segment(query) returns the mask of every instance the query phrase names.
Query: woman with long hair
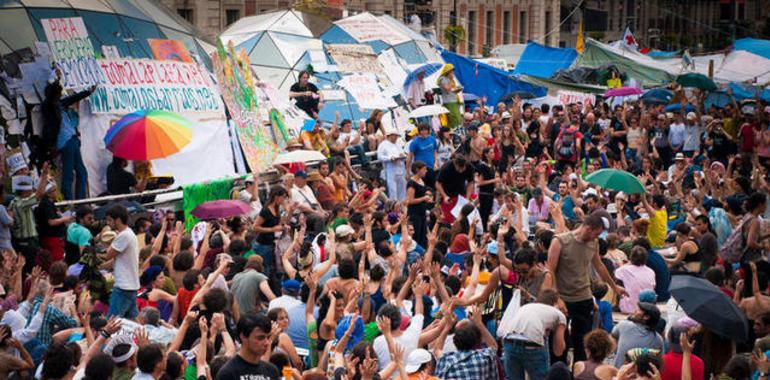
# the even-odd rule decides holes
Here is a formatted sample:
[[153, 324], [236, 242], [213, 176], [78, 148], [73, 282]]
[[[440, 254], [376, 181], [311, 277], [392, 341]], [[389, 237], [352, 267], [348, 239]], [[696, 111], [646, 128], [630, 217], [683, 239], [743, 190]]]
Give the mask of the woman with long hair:
[[412, 237], [420, 246], [427, 247], [427, 220], [426, 213], [432, 202], [433, 198], [429, 188], [426, 187], [424, 179], [427, 174], [428, 169], [425, 163], [421, 161], [415, 161], [412, 165], [411, 170], [413, 175], [407, 183], [406, 198], [407, 212], [410, 222], [414, 228], [414, 234]]
[[[271, 283], [277, 283], [276, 270], [276, 266], [274, 257], [276, 233], [284, 232], [284, 224], [282, 219], [281, 208], [286, 202], [289, 195], [287, 190], [281, 186], [276, 186], [270, 191], [266, 205], [263, 207], [253, 225], [253, 229], [257, 234], [255, 241], [255, 252], [263, 258], [264, 272], [273, 278]], [[290, 211], [288, 206], [286, 215], [291, 215]]]
[[[384, 140], [386, 132], [382, 122], [382, 118], [384, 114], [383, 110], [376, 109], [371, 112], [370, 116], [365, 123], [365, 128], [362, 134], [367, 139], [367, 151], [376, 151], [379, 144]], [[379, 130], [380, 134], [377, 133]]]
[[446, 163], [450, 161], [452, 156], [455, 151], [454, 144], [452, 140], [451, 129], [448, 127], [441, 127], [437, 136], [438, 150], [437, 156], [439, 164], [439, 168], [443, 167]]
[[492, 148], [488, 147], [483, 149], [482, 154], [482, 159], [479, 164], [475, 175], [479, 193], [478, 197], [480, 202], [479, 212], [482, 220], [483, 226], [487, 226], [494, 202], [494, 190], [496, 185], [500, 183], [500, 177], [494, 168], [494, 152]]

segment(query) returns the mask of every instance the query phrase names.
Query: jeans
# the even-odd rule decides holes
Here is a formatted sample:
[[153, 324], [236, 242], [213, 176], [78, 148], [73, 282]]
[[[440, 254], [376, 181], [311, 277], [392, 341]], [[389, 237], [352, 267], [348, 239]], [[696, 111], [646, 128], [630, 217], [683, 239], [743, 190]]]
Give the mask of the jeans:
[[504, 360], [505, 372], [507, 380], [524, 380], [526, 372], [530, 380], [538, 380], [545, 379], [549, 368], [549, 353], [547, 347], [536, 347], [526, 346], [523, 341], [513, 340], [505, 340], [504, 345]]
[[[277, 269], [275, 261], [275, 245], [266, 245], [254, 243], [253, 249], [257, 255], [263, 258], [263, 272], [268, 278], [268, 282], [273, 290], [278, 286], [278, 278]], [[279, 286], [277, 290], [281, 290]]]
[[137, 297], [137, 291], [133, 290], [124, 290], [119, 288], [113, 287], [109, 302], [109, 309], [107, 317], [115, 316], [129, 319], [133, 319], [138, 316]]
[[358, 156], [352, 160], [357, 159], [360, 164], [365, 167], [369, 164], [369, 159], [367, 155], [366, 157], [365, 150], [363, 144], [359, 144], [357, 145], [348, 146], [347, 150], [351, 156], [356, 155], [354, 156]]
[[73, 137], [68, 141], [60, 151], [62, 163], [62, 170], [61, 191], [64, 199], [69, 200], [73, 199], [72, 189], [73, 173], [75, 178], [75, 199], [82, 199], [86, 198], [87, 179], [87, 173], [80, 150], [81, 144], [79, 138]]
[[566, 302], [571, 327], [570, 334], [570, 345], [573, 349], [574, 361], [582, 361], [587, 359], [583, 345], [583, 338], [593, 329], [593, 322], [594, 304], [592, 299], [575, 302]]

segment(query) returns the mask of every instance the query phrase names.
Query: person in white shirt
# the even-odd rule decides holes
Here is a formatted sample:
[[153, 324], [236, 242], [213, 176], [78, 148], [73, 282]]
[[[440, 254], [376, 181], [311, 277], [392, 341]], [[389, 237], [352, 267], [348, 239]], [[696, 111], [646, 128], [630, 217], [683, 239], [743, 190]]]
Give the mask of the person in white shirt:
[[525, 371], [533, 379], [544, 379], [548, 371], [549, 351], [548, 336], [553, 343], [553, 353], [558, 356], [564, 352], [566, 345], [564, 338], [566, 326], [566, 307], [555, 290], [551, 289], [543, 289], [540, 294], [537, 302], [524, 305], [515, 314], [509, 331], [505, 332], [504, 343], [504, 363], [507, 380], [525, 380]]
[[425, 71], [419, 71], [415, 79], [410, 83], [407, 91], [406, 96], [407, 101], [412, 108], [413, 109], [417, 108], [425, 103], [425, 83], [424, 85]]
[[296, 305], [301, 304], [301, 301], [298, 299], [301, 283], [293, 278], [282, 282], [282, 295], [270, 301], [268, 307], [268, 311], [273, 309], [280, 308], [287, 310]]
[[301, 212], [305, 214], [309, 231], [320, 232], [324, 229], [324, 222], [328, 216], [321, 206], [312, 190], [307, 184], [307, 173], [301, 170], [294, 173], [294, 186], [290, 189], [291, 200]]
[[521, 230], [529, 236], [530, 230], [529, 215], [528, 211], [520, 200], [521, 196], [517, 193], [512, 192], [508, 192], [502, 196], [504, 201], [500, 208], [489, 219], [489, 225], [494, 224], [510, 210], [513, 218], [513, 226], [516, 226], [516, 222], [520, 222]]
[[107, 252], [99, 257], [104, 261], [114, 260], [113, 271], [115, 280], [109, 302], [108, 317], [116, 316], [134, 320], [138, 314], [137, 301], [137, 292], [140, 287], [139, 270], [139, 254], [138, 241], [135, 234], [128, 226], [129, 213], [124, 205], [114, 205], [107, 213], [107, 222], [113, 230], [118, 231], [118, 235], [113, 241]]
[[406, 199], [406, 160], [407, 156], [403, 147], [397, 144], [399, 133], [395, 130], [389, 130], [387, 133], [387, 139], [379, 144], [377, 151], [377, 158], [383, 165], [383, 172], [387, 185], [388, 198], [392, 199]]
[[259, 184], [258, 179], [258, 173], [253, 173], [252, 177], [245, 179], [245, 188], [238, 193], [239, 200], [249, 204], [251, 207], [252, 211], [246, 215], [251, 219], [255, 220], [262, 208], [262, 205], [258, 193], [258, 188]]
[[381, 307], [378, 312], [378, 319], [377, 324], [383, 334], [374, 339], [373, 347], [378, 359], [380, 370], [386, 367], [390, 362], [390, 355], [387, 344], [386, 335], [391, 335], [392, 339], [396, 345], [404, 348], [404, 356], [406, 357], [418, 347], [419, 339], [423, 328], [424, 316], [424, 310], [422, 286], [415, 286], [415, 314], [411, 319], [409, 327], [402, 332], [399, 328], [401, 321], [401, 312], [397, 306], [390, 304], [386, 304]]

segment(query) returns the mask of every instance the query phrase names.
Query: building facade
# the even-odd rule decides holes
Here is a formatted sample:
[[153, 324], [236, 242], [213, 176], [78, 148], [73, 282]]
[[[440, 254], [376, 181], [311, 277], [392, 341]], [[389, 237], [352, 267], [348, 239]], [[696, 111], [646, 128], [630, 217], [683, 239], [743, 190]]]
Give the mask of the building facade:
[[674, 50], [689, 49], [694, 52], [717, 50], [729, 46], [733, 38], [767, 36], [770, 31], [767, 20], [770, 15], [770, 0], [690, 0], [686, 1], [664, 0], [564, 0], [560, 3], [563, 19], [560, 46], [574, 47], [580, 18], [584, 19], [584, 30], [588, 36], [607, 42], [621, 39], [627, 25], [631, 28], [638, 43], [644, 47], [663, 50]]
[[555, 0], [328, 0], [322, 1], [304, 0], [161, 0], [161, 2], [195, 25], [210, 37], [215, 37], [239, 18], [279, 9], [284, 9], [301, 4], [320, 4], [324, 12], [331, 20], [362, 12], [369, 12], [380, 15], [387, 14], [407, 23], [412, 15], [420, 16], [423, 31], [433, 34], [442, 45], [449, 46], [443, 37], [445, 29], [452, 24], [456, 12], [455, 23], [465, 28], [465, 39], [457, 44], [458, 53], [474, 56], [484, 56], [494, 47], [501, 44], [522, 43], [532, 40], [550, 46], [558, 46], [561, 32], [560, 23], [561, 0]]

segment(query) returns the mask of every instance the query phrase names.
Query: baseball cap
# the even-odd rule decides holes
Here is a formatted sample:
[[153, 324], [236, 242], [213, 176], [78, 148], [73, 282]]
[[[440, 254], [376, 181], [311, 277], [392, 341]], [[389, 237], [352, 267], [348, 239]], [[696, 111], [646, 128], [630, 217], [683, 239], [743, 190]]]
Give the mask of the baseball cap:
[[687, 120], [696, 120], [697, 116], [694, 112], [688, 112], [686, 116]]
[[501, 114], [501, 118], [504, 119], [508, 119], [512, 117], [510, 113], [511, 112], [505, 111]]
[[282, 289], [283, 289], [290, 292], [295, 292], [295, 293], [300, 291], [301, 283], [298, 281], [294, 279], [290, 279], [282, 282]]
[[592, 188], [587, 188], [582, 194], [583, 197], [586, 197], [590, 195], [597, 195], [598, 197], [598, 193], [596, 189]]
[[648, 303], [653, 304], [657, 302], [657, 294], [653, 291], [655, 290], [648, 289], [644, 289], [646, 290], [641, 291], [639, 295], [639, 302]]
[[349, 225], [345, 224], [342, 224], [335, 229], [335, 232], [338, 237], [344, 237], [350, 235], [354, 233], [354, 229]]
[[423, 349], [414, 349], [408, 356], [406, 362], [405, 368], [408, 374], [411, 374], [418, 371], [423, 364], [428, 363], [432, 360], [432, 356], [427, 350]]
[[307, 173], [304, 171], [300, 170], [294, 173], [294, 175], [295, 178], [302, 178], [306, 179], [307, 177]]

